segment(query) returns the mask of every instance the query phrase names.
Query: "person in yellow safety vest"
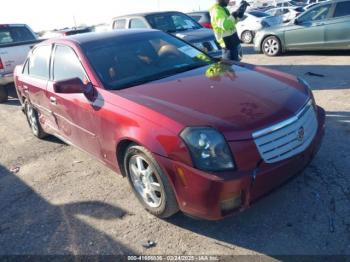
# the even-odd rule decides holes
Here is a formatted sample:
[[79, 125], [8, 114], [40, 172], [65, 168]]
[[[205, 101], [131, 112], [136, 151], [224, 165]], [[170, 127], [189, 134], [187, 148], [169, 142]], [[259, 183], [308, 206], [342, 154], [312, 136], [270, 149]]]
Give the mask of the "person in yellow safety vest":
[[211, 22], [216, 39], [222, 48], [222, 58], [224, 59], [238, 61], [240, 60], [239, 56], [240, 48], [240, 40], [237, 33], [236, 25], [240, 18], [243, 18], [244, 14], [246, 10], [249, 5], [246, 1], [242, 1], [240, 6], [237, 11], [236, 11], [231, 14], [227, 8], [230, 0], [217, 0], [217, 2], [210, 10]]

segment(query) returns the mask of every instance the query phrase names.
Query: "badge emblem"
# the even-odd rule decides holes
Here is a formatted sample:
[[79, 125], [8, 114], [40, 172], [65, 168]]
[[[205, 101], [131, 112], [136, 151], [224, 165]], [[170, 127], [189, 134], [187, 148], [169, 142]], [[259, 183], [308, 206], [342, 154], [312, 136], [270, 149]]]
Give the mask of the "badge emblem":
[[305, 136], [305, 132], [304, 127], [302, 127], [298, 130], [297, 137], [298, 141], [302, 142], [303, 141]]

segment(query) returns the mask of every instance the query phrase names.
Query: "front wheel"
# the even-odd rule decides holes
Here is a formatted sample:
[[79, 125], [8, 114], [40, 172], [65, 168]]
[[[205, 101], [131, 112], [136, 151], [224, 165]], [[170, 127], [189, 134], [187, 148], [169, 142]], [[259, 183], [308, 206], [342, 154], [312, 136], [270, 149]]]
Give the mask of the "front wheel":
[[0, 86], [0, 103], [4, 103], [8, 101], [8, 91], [6, 86]]
[[127, 149], [124, 160], [124, 167], [130, 184], [136, 196], [149, 213], [160, 218], [166, 218], [171, 216], [178, 212], [179, 210], [175, 195], [167, 177], [149, 151], [143, 147], [135, 145], [132, 145]]
[[267, 37], [263, 42], [262, 46], [262, 50], [266, 56], [277, 56], [281, 53], [282, 47], [281, 49], [281, 44], [278, 38], [274, 36], [269, 36], [271, 37]]

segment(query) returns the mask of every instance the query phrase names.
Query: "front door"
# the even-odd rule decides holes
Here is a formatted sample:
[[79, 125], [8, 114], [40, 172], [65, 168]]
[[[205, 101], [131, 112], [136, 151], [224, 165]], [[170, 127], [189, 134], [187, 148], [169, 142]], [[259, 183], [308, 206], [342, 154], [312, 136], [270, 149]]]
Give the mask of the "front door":
[[325, 37], [325, 22], [330, 14], [331, 4], [318, 6], [312, 9], [301, 16], [296, 20], [296, 25], [285, 31], [286, 50], [309, 50], [320, 49], [324, 43]]
[[58, 135], [74, 145], [95, 156], [100, 157], [100, 146], [95, 132], [96, 128], [93, 115], [94, 115], [93, 109], [90, 101], [86, 98], [84, 94], [67, 94], [55, 93], [54, 88], [55, 82], [76, 78], [80, 78], [84, 82], [89, 81], [86, 73], [75, 52], [71, 47], [63, 45], [55, 45], [51, 73], [51, 81], [49, 81], [47, 89], [47, 94], [51, 109], [57, 122], [59, 133]]

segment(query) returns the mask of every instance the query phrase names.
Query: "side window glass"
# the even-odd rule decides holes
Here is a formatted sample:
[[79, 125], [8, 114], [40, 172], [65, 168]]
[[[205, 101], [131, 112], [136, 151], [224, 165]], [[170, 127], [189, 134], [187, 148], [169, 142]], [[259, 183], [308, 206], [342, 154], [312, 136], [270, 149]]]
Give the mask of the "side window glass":
[[147, 26], [144, 21], [143, 21], [140, 19], [131, 19], [130, 22], [130, 28], [138, 29], [138, 28], [140, 29], [147, 28]]
[[115, 29], [125, 29], [126, 25], [126, 19], [118, 19], [120, 20], [116, 20], [114, 23], [113, 29], [114, 28]]
[[51, 45], [46, 45], [48, 46], [40, 46], [34, 49], [32, 55], [30, 56], [29, 63], [29, 75], [40, 78], [45, 79], [49, 79], [49, 64], [51, 53]]
[[59, 81], [66, 80], [74, 78], [79, 78], [85, 82], [86, 78], [85, 72], [77, 56], [73, 50], [69, 47], [65, 46], [56, 46], [54, 58], [53, 69], [53, 77], [54, 81]]
[[311, 10], [305, 14], [303, 15], [298, 19], [300, 23], [310, 22], [322, 20], [327, 18], [331, 5], [329, 4], [330, 5], [325, 5], [319, 6]]
[[337, 3], [337, 4], [334, 15], [334, 17], [338, 17], [349, 16], [350, 14], [350, 1], [345, 1], [347, 2], [343, 2]]

